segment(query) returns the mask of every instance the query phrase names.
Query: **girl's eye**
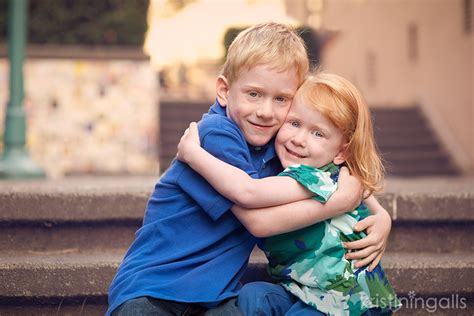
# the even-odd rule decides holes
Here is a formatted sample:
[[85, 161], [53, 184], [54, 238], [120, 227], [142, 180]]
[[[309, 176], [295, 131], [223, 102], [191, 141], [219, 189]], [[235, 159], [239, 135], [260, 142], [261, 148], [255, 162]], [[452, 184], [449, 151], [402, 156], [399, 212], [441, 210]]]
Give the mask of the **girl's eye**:
[[292, 127], [299, 127], [299, 123], [296, 121], [291, 121], [289, 122]]
[[314, 136], [319, 137], [323, 137], [323, 134], [319, 131], [314, 131], [313, 134]]

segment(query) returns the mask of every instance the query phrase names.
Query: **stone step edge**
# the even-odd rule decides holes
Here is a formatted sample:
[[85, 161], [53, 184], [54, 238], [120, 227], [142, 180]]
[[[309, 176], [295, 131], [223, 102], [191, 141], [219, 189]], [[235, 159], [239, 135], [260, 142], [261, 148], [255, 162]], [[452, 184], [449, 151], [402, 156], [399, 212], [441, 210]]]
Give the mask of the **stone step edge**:
[[[7, 257], [0, 259], [0, 297], [5, 299], [32, 298], [38, 299], [52, 297], [95, 297], [106, 296], [108, 287], [122, 258], [116, 251], [84, 254], [60, 254], [44, 256], [16, 255], [11, 254]], [[413, 294], [439, 296], [455, 293], [474, 293], [474, 255], [468, 253], [448, 254], [450, 255], [427, 253], [418, 254], [392, 253], [387, 253], [384, 260], [384, 268], [394, 287], [400, 295]], [[261, 255], [253, 255], [246, 273], [246, 280], [269, 279], [266, 273], [266, 261]]]
[[[30, 222], [72, 222], [138, 220], [142, 220], [146, 204], [151, 192], [143, 191], [134, 191], [130, 192], [105, 190], [87, 191], [18, 192], [12, 191], [0, 192], [0, 224]], [[474, 192], [444, 193], [424, 193], [386, 193], [379, 195], [379, 202], [389, 211], [393, 220], [406, 221], [444, 221], [449, 222], [474, 221]]]

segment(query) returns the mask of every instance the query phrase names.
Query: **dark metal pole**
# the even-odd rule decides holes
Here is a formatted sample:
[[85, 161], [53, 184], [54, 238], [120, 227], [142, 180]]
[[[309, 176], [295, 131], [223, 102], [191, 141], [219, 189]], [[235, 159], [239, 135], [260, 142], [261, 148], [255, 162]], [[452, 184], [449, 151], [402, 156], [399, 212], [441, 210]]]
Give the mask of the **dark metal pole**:
[[9, 0], [8, 25], [8, 52], [10, 64], [9, 93], [9, 100], [7, 107], [5, 123], [4, 146], [3, 155], [0, 161], [0, 178], [23, 178], [21, 179], [44, 177], [45, 175], [44, 171], [31, 160], [25, 145], [26, 143], [26, 125], [25, 114], [23, 104], [24, 93], [23, 80], [23, 65], [25, 50], [28, 0]]

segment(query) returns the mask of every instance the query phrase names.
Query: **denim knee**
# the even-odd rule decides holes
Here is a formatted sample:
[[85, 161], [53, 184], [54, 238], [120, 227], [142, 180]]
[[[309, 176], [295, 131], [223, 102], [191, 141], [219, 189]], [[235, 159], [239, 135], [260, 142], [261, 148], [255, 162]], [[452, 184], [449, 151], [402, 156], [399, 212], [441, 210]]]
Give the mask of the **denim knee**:
[[294, 302], [293, 296], [282, 287], [280, 285], [264, 282], [254, 282], [244, 285], [238, 297], [238, 304], [243, 314], [247, 316], [251, 315], [254, 316], [258, 316], [285, 315], [286, 311], [291, 307]]

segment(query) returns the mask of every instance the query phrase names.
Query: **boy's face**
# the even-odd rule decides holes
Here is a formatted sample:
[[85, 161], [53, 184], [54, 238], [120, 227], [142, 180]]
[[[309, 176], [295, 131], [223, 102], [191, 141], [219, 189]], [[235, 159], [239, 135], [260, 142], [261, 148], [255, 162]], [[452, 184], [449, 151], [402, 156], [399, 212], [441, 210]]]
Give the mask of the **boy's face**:
[[283, 125], [279, 131], [275, 143], [275, 149], [284, 169], [291, 165], [302, 164], [319, 168], [331, 162], [336, 164], [340, 164], [344, 162], [344, 154], [345, 144], [342, 132], [329, 120], [311, 105], [307, 105], [301, 98], [297, 96], [294, 101]]
[[226, 107], [227, 114], [239, 127], [243, 133], [248, 143], [254, 146], [261, 146], [268, 143], [282, 125], [288, 112], [290, 105], [298, 87], [299, 81], [297, 75], [296, 70], [292, 69], [284, 71], [277, 71], [268, 65], [258, 65], [248, 70], [243, 70], [232, 84], [228, 83], [226, 78], [222, 76], [218, 77], [217, 88], [219, 102]]

